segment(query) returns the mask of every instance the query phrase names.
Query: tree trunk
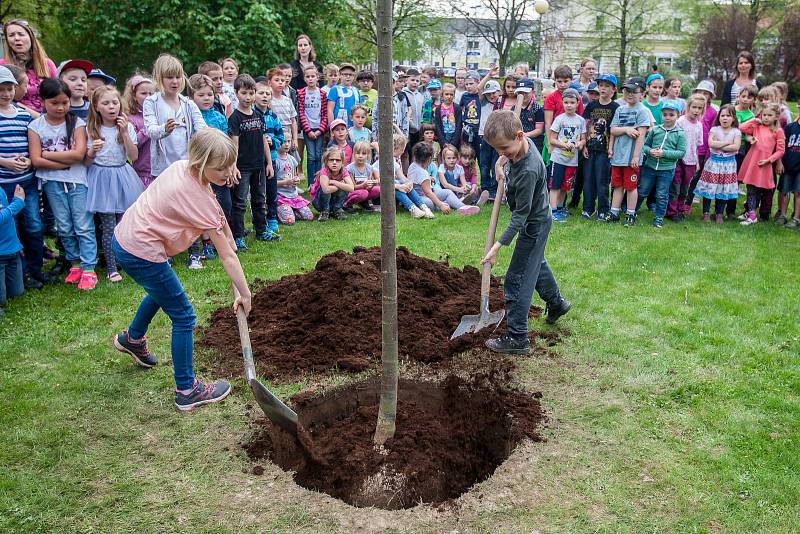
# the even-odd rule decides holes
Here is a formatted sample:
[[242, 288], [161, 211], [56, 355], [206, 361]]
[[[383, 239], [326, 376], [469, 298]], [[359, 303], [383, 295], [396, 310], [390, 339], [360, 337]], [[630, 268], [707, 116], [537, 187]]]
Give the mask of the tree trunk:
[[620, 26], [620, 39], [619, 43], [620, 45], [618, 63], [619, 61], [620, 84], [624, 83], [626, 76], [626, 60], [627, 44], [628, 46], [626, 29], [628, 11], [627, 8], [628, 6], [626, 2], [623, 2], [622, 7], [623, 11], [621, 15]]
[[374, 440], [377, 445], [381, 445], [394, 436], [397, 404], [398, 370], [397, 268], [396, 259], [396, 233], [395, 214], [393, 141], [392, 112], [392, 0], [377, 0], [378, 58], [378, 108], [380, 125], [379, 152], [380, 156], [381, 222], [382, 316], [382, 368], [380, 404]]

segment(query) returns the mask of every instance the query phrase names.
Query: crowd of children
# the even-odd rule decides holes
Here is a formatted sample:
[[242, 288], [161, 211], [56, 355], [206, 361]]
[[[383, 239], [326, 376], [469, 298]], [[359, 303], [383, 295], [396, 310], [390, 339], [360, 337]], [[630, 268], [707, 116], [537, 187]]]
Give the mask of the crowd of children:
[[[654, 213], [653, 226], [662, 227], [665, 219], [683, 220], [697, 196], [704, 221], [723, 222], [727, 214], [746, 225], [770, 218], [776, 177], [780, 175], [777, 222], [800, 230], [800, 122], [794, 122], [785, 104], [787, 85], [737, 87], [736, 104], [714, 105], [715, 83], [704, 79], [684, 102], [679, 81], [656, 74], [619, 83], [614, 74], [596, 74], [574, 81], [570, 66], [554, 68], [555, 87], [538, 94], [524, 64], [499, 83], [496, 68], [482, 76], [459, 68], [453, 84], [441, 81], [435, 69], [393, 70], [392, 130], [380, 132], [375, 75], [349, 63], [320, 65], [308, 36], [298, 36], [296, 60], [270, 68], [262, 77], [241, 73], [234, 58], [204, 62], [188, 77], [180, 60], [165, 53], [157, 58], [150, 73], [136, 72], [118, 92], [115, 80], [82, 59], [66, 60], [53, 69], [37, 55], [43, 51], [34, 47], [32, 63], [42, 67], [32, 92], [28, 71], [13, 64], [0, 68], [0, 302], [49, 280], [42, 270], [45, 257], [58, 257], [51, 277], [66, 273], [65, 281], [87, 291], [98, 283], [95, 268], [101, 251], [109, 283], [123, 280], [111, 247], [114, 229], [127, 209], [172, 163], [187, 159], [190, 139], [203, 128], [215, 128], [228, 135], [237, 148], [236, 173], [226, 184], [210, 183], [240, 252], [247, 249], [246, 211], [249, 199], [255, 240], [279, 241], [281, 226], [301, 221], [341, 219], [356, 213], [380, 211], [378, 157], [378, 135], [392, 135], [395, 198], [415, 218], [435, 218], [435, 213], [473, 215], [496, 195], [495, 163], [499, 154], [483, 138], [485, 124], [494, 111], [514, 109], [519, 94], [523, 95], [519, 116], [523, 131], [546, 162], [552, 221], [564, 222], [572, 215], [566, 203], [577, 182], [570, 206], [576, 206], [582, 193], [582, 217], [634, 225], [643, 203]], [[188, 247], [188, 268], [199, 269], [216, 254], [206, 235]], [[46, 248], [41, 235], [54, 227], [58, 252]], [[787, 220], [790, 195], [794, 195], [794, 214]], [[744, 209], [737, 213], [738, 196], [746, 194]], [[46, 205], [40, 217], [40, 195]]]

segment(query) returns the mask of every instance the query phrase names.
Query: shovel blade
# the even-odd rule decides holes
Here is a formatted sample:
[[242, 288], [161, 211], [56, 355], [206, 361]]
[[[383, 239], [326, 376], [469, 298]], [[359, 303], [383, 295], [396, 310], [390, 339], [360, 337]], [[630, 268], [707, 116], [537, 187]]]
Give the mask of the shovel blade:
[[491, 312], [487, 314], [477, 315], [464, 315], [460, 323], [450, 338], [451, 340], [466, 334], [478, 332], [488, 327], [492, 327], [496, 326], [501, 322], [505, 315], [505, 310], [498, 310], [500, 311]]
[[279, 426], [284, 430], [291, 435], [296, 435], [298, 419], [297, 414], [256, 379], [250, 379], [249, 383], [257, 402], [268, 418], [271, 422]]

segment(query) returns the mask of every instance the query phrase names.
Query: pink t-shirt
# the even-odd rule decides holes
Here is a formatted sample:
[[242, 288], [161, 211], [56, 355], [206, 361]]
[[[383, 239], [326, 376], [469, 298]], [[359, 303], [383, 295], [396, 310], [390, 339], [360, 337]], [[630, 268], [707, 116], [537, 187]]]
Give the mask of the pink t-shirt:
[[[21, 99], [20, 103], [33, 109], [39, 112], [43, 112], [43, 104], [39, 96], [39, 87], [42, 80], [33, 69], [28, 69], [26, 73], [28, 78], [28, 87], [25, 96]], [[57, 70], [53, 61], [48, 58], [46, 60], [47, 69], [50, 77], [55, 77]], [[0, 66], [7, 63], [5, 58], [0, 58]]]
[[120, 246], [132, 255], [151, 262], [160, 263], [184, 251], [204, 232], [213, 231], [222, 234], [225, 221], [223, 212], [209, 186], [203, 186], [188, 173], [188, 161], [182, 160], [172, 164], [155, 180], [126, 212], [115, 230], [115, 236]]
[[677, 125], [683, 129], [686, 140], [686, 152], [682, 160], [685, 165], [698, 165], [698, 147], [703, 143], [703, 123], [699, 120], [692, 122], [685, 114], [677, 119]]

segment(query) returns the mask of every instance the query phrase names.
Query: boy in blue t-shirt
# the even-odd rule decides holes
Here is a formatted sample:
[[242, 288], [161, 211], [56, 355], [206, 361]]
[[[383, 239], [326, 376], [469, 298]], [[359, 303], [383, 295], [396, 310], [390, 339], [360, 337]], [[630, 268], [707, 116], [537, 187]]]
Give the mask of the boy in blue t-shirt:
[[641, 103], [645, 85], [644, 80], [640, 78], [631, 78], [623, 86], [623, 102], [616, 111], [611, 123], [611, 136], [609, 142], [609, 155], [611, 167], [611, 185], [613, 189], [612, 205], [605, 219], [608, 222], [619, 222], [622, 201], [627, 191], [627, 207], [625, 225], [632, 226], [636, 220], [637, 193], [639, 174], [644, 155], [642, 149], [647, 131], [650, 125], [651, 114]]
[[339, 66], [340, 78], [340, 84], [333, 87], [327, 92], [328, 110], [328, 124], [332, 123], [336, 119], [341, 119], [345, 121], [348, 128], [353, 125], [350, 119], [350, 113], [353, 106], [362, 102], [359, 90], [353, 86], [355, 75], [355, 67], [350, 63], [344, 63]]

